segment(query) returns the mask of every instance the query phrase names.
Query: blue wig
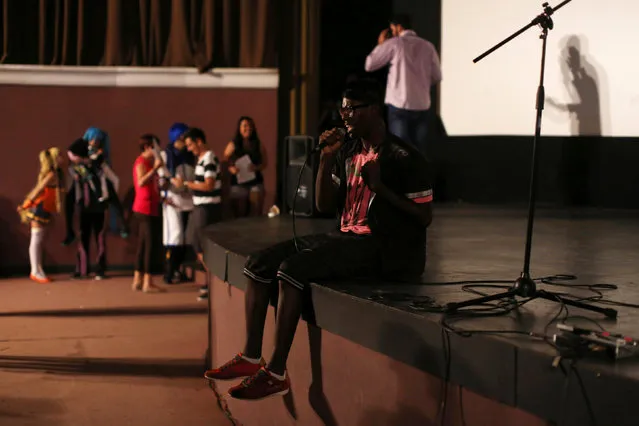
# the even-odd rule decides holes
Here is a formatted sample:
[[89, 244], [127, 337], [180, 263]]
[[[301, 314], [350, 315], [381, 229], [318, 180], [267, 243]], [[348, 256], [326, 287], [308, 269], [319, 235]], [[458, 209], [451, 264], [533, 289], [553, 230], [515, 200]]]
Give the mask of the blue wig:
[[110, 140], [108, 134], [102, 130], [96, 127], [89, 127], [85, 132], [83, 139], [88, 142], [95, 139], [100, 145], [102, 149], [105, 161], [109, 165], [111, 165], [110, 150]]
[[173, 177], [177, 168], [182, 164], [192, 162], [192, 154], [184, 149], [180, 150], [176, 149], [174, 145], [186, 132], [189, 128], [186, 124], [177, 122], [173, 124], [169, 130], [169, 141], [166, 150], [167, 157], [166, 166]]

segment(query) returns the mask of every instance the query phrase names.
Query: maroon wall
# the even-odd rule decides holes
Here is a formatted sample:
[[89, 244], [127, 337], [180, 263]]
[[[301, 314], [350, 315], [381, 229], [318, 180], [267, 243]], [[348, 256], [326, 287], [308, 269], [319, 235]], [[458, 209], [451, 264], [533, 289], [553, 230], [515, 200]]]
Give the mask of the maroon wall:
[[[226, 396], [228, 389], [240, 381], [216, 382], [216, 390], [238, 424], [254, 426], [313, 426], [332, 425], [367, 426], [439, 426], [438, 411], [442, 386], [439, 378], [375, 352], [341, 337], [300, 321], [287, 366], [292, 388], [288, 395], [252, 402], [235, 400]], [[243, 347], [245, 336], [244, 293], [214, 276], [210, 298], [211, 362], [215, 367], [230, 359]], [[445, 426], [483, 425], [500, 426], [548, 426], [547, 422], [531, 414], [486, 398], [463, 388], [461, 401], [459, 387], [451, 383], [448, 389]], [[274, 309], [269, 307], [264, 336], [263, 354], [268, 361], [272, 353], [275, 327]]]
[[[122, 198], [131, 188], [132, 177], [131, 166], [139, 151], [136, 146], [138, 135], [149, 132], [155, 133], [166, 143], [169, 126], [176, 121], [183, 121], [190, 125], [201, 127], [206, 133], [210, 146], [220, 157], [225, 145], [233, 135], [238, 117], [248, 115], [254, 117], [261, 138], [267, 149], [270, 164], [265, 173], [266, 208], [273, 204], [276, 182], [277, 89], [217, 89], [78, 87], [0, 86], [0, 130], [2, 137], [3, 165], [0, 169], [0, 180], [2, 187], [0, 194], [0, 272], [22, 268], [28, 265], [28, 228], [20, 224], [15, 210], [35, 183], [39, 166], [37, 153], [46, 147], [57, 146], [64, 149], [74, 139], [82, 136], [86, 128], [92, 125], [106, 130], [110, 134], [113, 168], [121, 179], [120, 194]], [[45, 266], [74, 264], [75, 247], [61, 247], [60, 243], [63, 237], [63, 223], [60, 217], [54, 225], [45, 245]], [[131, 264], [135, 246], [135, 237], [125, 241], [112, 234], [108, 240], [108, 262], [113, 265]]]

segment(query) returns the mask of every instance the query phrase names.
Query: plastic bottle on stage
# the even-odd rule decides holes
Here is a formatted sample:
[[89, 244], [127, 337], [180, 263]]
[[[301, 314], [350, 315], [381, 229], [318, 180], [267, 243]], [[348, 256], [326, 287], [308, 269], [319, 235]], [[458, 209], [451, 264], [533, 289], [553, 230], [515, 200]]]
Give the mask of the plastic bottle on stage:
[[273, 218], [280, 215], [280, 210], [277, 205], [273, 205], [269, 210], [268, 212], [268, 216], [269, 218]]

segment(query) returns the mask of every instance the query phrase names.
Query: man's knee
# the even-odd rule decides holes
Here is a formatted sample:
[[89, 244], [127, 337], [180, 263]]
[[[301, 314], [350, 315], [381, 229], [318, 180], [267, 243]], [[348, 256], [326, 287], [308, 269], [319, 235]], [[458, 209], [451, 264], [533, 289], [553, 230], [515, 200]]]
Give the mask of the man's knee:
[[270, 284], [275, 277], [275, 272], [265, 259], [258, 253], [249, 255], [244, 266], [244, 274], [253, 281], [263, 284]]
[[250, 270], [257, 269], [261, 269], [261, 265], [263, 264], [261, 257], [259, 253], [255, 254], [250, 254], [246, 259], [244, 267]]
[[277, 274], [278, 279], [299, 289], [304, 289], [307, 285], [308, 281], [304, 271], [308, 268], [295, 259], [287, 259], [280, 264]]

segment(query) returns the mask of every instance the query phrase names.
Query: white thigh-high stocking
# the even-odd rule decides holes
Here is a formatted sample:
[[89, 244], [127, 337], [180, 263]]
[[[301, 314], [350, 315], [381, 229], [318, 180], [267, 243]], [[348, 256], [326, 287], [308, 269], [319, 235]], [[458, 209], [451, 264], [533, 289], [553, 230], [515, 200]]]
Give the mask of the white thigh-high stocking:
[[44, 233], [45, 229], [38, 227], [31, 227], [31, 239], [29, 249], [29, 253], [31, 269], [31, 274], [39, 278], [45, 278], [45, 275], [41, 265], [42, 261], [42, 245], [44, 237]]

